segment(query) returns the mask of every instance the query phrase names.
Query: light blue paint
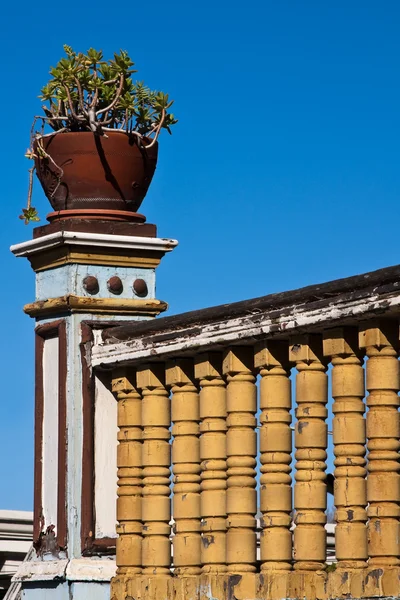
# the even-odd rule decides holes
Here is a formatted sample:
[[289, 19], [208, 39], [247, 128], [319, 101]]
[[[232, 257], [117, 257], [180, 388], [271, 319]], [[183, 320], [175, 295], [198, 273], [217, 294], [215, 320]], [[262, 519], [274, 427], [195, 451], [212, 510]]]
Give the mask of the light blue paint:
[[[148, 287], [148, 294], [139, 298], [155, 298], [155, 269], [131, 267], [118, 267], [69, 264], [36, 273], [36, 300], [44, 300], [65, 295], [69, 293], [80, 296], [98, 298], [120, 298], [133, 299], [138, 297], [134, 292], [132, 286], [135, 279], [144, 279]], [[99, 284], [99, 292], [96, 294], [89, 294], [85, 289], [83, 285], [83, 281], [87, 275], [95, 276], [98, 280]], [[109, 279], [114, 276], [119, 276], [123, 283], [123, 290], [121, 294], [114, 294], [108, 290], [107, 283]]]
[[110, 596], [110, 583], [88, 582], [72, 582], [70, 589], [71, 594], [70, 595], [71, 600], [109, 600]]
[[109, 600], [110, 596], [110, 584], [106, 582], [77, 582], [65, 581], [58, 583], [42, 581], [44, 582], [39, 581], [34, 584], [25, 584], [22, 594], [22, 600]]
[[45, 581], [41, 582], [38, 581], [34, 584], [23, 584], [22, 589], [22, 600], [71, 600], [69, 593], [69, 586], [67, 582], [58, 583]]

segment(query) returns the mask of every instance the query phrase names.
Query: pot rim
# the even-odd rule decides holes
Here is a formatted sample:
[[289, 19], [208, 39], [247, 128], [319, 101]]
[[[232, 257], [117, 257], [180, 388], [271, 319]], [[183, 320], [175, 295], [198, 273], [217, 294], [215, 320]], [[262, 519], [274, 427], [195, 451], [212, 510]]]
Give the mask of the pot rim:
[[[45, 134], [37, 133], [33, 143], [35, 143], [38, 139], [42, 139], [51, 137], [55, 137], [57, 135], [66, 135], [70, 134], [79, 135], [86, 134], [94, 136], [98, 135], [93, 132], [89, 131], [76, 131], [56, 132], [55, 131]], [[135, 134], [129, 134], [125, 131], [120, 129], [107, 129], [107, 136], [98, 136], [107, 139], [109, 133], [116, 133], [123, 134], [129, 137], [131, 136], [137, 138]], [[142, 138], [138, 138], [143, 140], [149, 143], [149, 144], [153, 142], [153, 139], [145, 136], [140, 137]], [[154, 146], [158, 146], [158, 140], [156, 140]], [[144, 146], [145, 149], [148, 146]]]

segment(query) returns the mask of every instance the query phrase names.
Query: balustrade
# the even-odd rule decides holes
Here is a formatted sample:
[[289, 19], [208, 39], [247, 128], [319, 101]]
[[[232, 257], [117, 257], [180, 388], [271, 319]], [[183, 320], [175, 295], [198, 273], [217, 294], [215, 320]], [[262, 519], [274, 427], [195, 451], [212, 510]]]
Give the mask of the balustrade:
[[[236, 346], [230, 339], [205, 349], [181, 348], [179, 355], [159, 352], [154, 363], [150, 354], [130, 367], [115, 368], [112, 387], [118, 404], [118, 509], [117, 578], [137, 579], [143, 599], [150, 598], [148, 584], [155, 576], [169, 578], [161, 593], [181, 597], [228, 599], [234, 588], [236, 598], [275, 598], [299, 594], [308, 599], [358, 595], [383, 595], [383, 589], [394, 591], [400, 576], [400, 515], [399, 324], [397, 319], [380, 317], [354, 323], [315, 328], [309, 333], [303, 331], [247, 339], [242, 335]], [[334, 567], [327, 560], [327, 465], [334, 463], [335, 549]], [[333, 461], [327, 460], [328, 410], [332, 396]], [[114, 599], [127, 600], [126, 591], [114, 584]], [[275, 577], [288, 584], [274, 586]]]

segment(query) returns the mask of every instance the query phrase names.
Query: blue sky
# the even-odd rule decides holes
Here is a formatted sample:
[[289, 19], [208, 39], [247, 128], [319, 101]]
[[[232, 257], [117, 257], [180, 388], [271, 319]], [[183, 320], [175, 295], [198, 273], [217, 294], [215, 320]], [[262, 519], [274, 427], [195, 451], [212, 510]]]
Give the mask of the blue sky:
[[[39, 90], [46, 81], [48, 70], [61, 57], [64, 42], [79, 50], [102, 48], [106, 56], [122, 47], [130, 53], [142, 78], [151, 86], [171, 93], [179, 122], [172, 137], [162, 136], [157, 174], [141, 210], [158, 226], [160, 235], [179, 239], [179, 247], [162, 261], [158, 274], [158, 297], [170, 303], [170, 314], [257, 296], [359, 273], [398, 263], [398, 233], [400, 108], [400, 6], [399, 2], [293, 0], [232, 2], [226, 1], [130, 3], [112, 14], [112, 4], [99, 0], [93, 15], [84, 3], [73, 8], [10, 2], [3, 10], [0, 32], [2, 67], [2, 213], [1, 260], [3, 276], [1, 307], [3, 313], [1, 355], [2, 394], [0, 428], [0, 508], [28, 509], [32, 508], [33, 438], [33, 324], [21, 308], [34, 299], [34, 278], [27, 261], [10, 256], [9, 245], [30, 238], [33, 232], [17, 218], [26, 199], [28, 162], [24, 157], [33, 116], [40, 112]], [[38, 184], [33, 201], [43, 219], [49, 208]]]

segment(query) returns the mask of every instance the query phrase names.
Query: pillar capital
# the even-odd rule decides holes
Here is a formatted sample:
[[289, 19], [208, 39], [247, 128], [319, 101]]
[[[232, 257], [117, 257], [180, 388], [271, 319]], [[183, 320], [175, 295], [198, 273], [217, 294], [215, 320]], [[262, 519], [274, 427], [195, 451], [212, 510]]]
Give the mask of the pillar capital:
[[[36, 295], [35, 302], [25, 305], [25, 312], [35, 318], [48, 317], [54, 314], [70, 314], [74, 313], [106, 315], [107, 319], [141, 317], [153, 317], [166, 310], [167, 304], [155, 298], [155, 270], [165, 253], [171, 251], [177, 244], [176, 240], [138, 235], [126, 235], [127, 231], [123, 230], [124, 234], [116, 233], [105, 233], [93, 226], [91, 231], [68, 231], [62, 230], [47, 232], [45, 226], [38, 229], [45, 233], [25, 242], [12, 246], [11, 251], [18, 257], [27, 257], [36, 273]], [[118, 229], [115, 223], [114, 230]]]

